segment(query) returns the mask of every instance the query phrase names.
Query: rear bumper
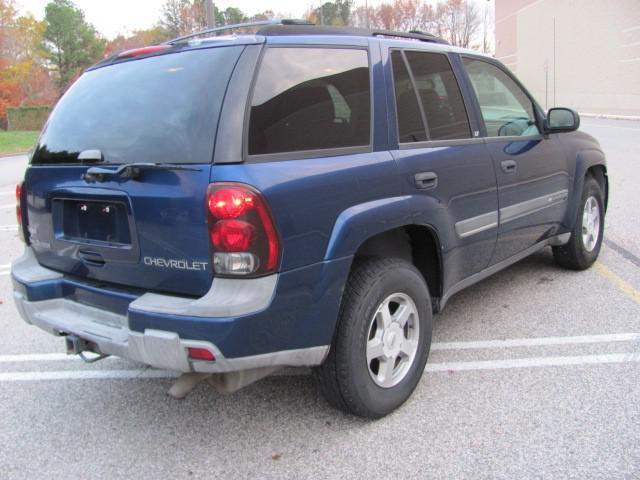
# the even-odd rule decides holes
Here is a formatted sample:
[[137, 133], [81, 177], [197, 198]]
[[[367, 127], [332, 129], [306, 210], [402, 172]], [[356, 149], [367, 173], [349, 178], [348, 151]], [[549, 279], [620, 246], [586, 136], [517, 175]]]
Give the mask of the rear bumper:
[[[339, 261], [313, 266], [277, 276], [273, 280], [251, 285], [243, 284], [244, 280], [234, 280], [234, 295], [222, 284], [214, 281], [210, 292], [199, 300], [165, 295], [147, 294], [125, 298], [125, 294], [94, 285], [79, 286], [79, 281], [39, 265], [31, 249], [12, 265], [15, 303], [22, 319], [55, 335], [73, 334], [96, 344], [101, 353], [123, 357], [155, 367], [184, 372], [222, 373], [264, 367], [287, 366], [313, 366], [322, 363], [327, 353], [333, 332], [342, 285], [339, 279], [345, 262]], [[215, 362], [195, 361], [187, 358], [188, 347], [207, 348], [216, 356]], [[126, 311], [102, 307], [114, 296], [119, 297], [114, 305], [126, 304]], [[92, 295], [77, 293], [85, 287]], [[327, 272], [334, 281], [327, 281]], [[207, 316], [212, 312], [220, 316]]]

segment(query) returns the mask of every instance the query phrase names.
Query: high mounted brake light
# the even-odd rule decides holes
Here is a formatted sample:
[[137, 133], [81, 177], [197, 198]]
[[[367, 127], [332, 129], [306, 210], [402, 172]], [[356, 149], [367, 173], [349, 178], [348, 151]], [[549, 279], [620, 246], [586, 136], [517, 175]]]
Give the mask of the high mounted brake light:
[[118, 58], [125, 58], [139, 56], [154, 53], [160, 52], [171, 48], [171, 45], [153, 45], [155, 46], [150, 46], [138, 48], [127, 50], [118, 54]]
[[210, 241], [213, 253], [213, 264], [215, 273], [219, 275], [238, 276], [261, 276], [276, 272], [280, 255], [280, 240], [268, 207], [262, 195], [255, 189], [247, 185], [235, 183], [216, 183], [209, 186], [207, 201]]

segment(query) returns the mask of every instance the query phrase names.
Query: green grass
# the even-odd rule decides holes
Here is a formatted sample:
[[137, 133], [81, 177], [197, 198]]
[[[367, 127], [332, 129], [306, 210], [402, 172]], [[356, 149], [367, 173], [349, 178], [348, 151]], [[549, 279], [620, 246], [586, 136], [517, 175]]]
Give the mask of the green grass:
[[32, 148], [36, 143], [39, 133], [35, 131], [4, 131], [0, 130], [0, 155], [25, 152]]

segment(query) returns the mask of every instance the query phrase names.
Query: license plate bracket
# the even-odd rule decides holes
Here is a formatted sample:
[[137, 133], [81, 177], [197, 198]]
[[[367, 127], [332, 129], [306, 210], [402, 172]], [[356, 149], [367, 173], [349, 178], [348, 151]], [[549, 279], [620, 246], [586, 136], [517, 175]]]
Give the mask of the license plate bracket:
[[121, 246], [132, 244], [126, 207], [125, 203], [114, 201], [100, 201], [77, 199], [66, 199], [62, 200], [54, 200], [54, 204], [62, 201], [61, 209], [62, 217], [60, 238], [66, 240], [72, 240], [94, 244], [99, 243]]

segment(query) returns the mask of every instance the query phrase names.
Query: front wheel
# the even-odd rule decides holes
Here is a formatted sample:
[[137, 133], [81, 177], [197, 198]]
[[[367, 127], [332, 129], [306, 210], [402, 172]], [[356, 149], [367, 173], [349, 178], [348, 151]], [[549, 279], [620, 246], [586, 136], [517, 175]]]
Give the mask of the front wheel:
[[407, 400], [419, 382], [425, 367], [431, 342], [432, 314], [429, 292], [423, 277], [413, 265], [400, 259], [382, 259], [372, 258], [357, 264], [351, 273], [346, 286], [336, 333], [327, 360], [314, 371], [321, 390], [330, 404], [349, 413], [368, 418], [379, 418], [391, 412]]
[[553, 247], [554, 258], [559, 265], [565, 268], [576, 270], [584, 270], [590, 267], [598, 258], [604, 234], [604, 219], [605, 213], [604, 208], [603, 193], [597, 181], [592, 176], [586, 176], [583, 191], [574, 228], [569, 241], [565, 246]]

